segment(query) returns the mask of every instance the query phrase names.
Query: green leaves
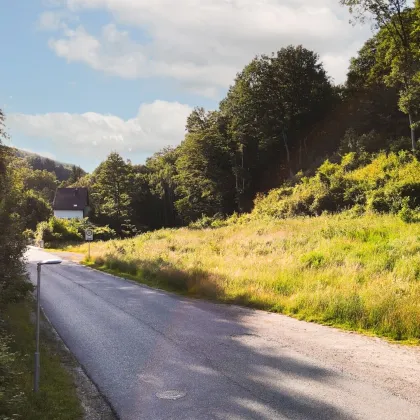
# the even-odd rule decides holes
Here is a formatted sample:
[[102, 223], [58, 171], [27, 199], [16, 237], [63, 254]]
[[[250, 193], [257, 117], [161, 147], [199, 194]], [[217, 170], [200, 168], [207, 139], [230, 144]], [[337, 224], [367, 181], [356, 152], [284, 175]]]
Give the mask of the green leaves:
[[[367, 74], [370, 81], [379, 79], [388, 86], [395, 87], [399, 90], [400, 98], [398, 102], [400, 110], [409, 115], [413, 151], [416, 147], [416, 141], [415, 128], [419, 125], [420, 111], [419, 93], [420, 89], [420, 33], [419, 29], [420, 21], [420, 4], [417, 0], [415, 8], [409, 8], [406, 0], [341, 0], [341, 4], [346, 5], [358, 20], [363, 21], [368, 14], [374, 20], [376, 28], [380, 30], [375, 37], [361, 51], [359, 62], [363, 62], [363, 58], [369, 57]], [[374, 49], [369, 48], [374, 45]]]
[[105, 161], [100, 164], [93, 174], [94, 182], [91, 189], [91, 198], [95, 208], [96, 214], [96, 218], [103, 224], [108, 224], [121, 233], [123, 224], [129, 224], [131, 219], [132, 182], [134, 177], [132, 165], [125, 162], [117, 152], [112, 152]]

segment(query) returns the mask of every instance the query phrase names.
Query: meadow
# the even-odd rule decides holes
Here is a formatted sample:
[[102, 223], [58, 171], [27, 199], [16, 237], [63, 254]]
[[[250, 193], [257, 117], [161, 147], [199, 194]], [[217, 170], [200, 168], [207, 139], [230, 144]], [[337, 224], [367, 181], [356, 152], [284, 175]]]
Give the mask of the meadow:
[[[357, 217], [349, 213], [313, 217], [298, 217], [279, 220], [267, 217], [238, 221], [216, 228], [195, 229], [191, 228], [169, 229], [143, 234], [131, 239], [96, 242], [91, 245], [91, 259], [85, 264], [156, 287], [195, 297], [202, 297], [228, 303], [234, 303], [289, 315], [302, 319], [374, 334], [395, 340], [420, 343], [420, 223], [403, 223], [399, 216], [368, 213]], [[86, 244], [67, 249], [87, 253]]]

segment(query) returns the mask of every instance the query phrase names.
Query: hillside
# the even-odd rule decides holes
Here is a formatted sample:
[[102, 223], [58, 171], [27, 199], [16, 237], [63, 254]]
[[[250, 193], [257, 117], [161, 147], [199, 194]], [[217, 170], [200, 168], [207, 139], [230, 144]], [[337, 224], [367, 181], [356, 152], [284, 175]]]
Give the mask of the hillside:
[[[293, 186], [285, 186], [259, 198], [252, 213], [223, 220], [204, 218], [187, 228], [177, 229], [166, 229], [144, 234], [132, 239], [99, 242], [92, 245], [90, 263], [98, 268], [127, 276], [141, 282], [186, 294], [242, 304], [295, 316], [303, 319], [366, 331], [398, 340], [420, 341], [420, 215], [418, 206], [420, 197], [420, 162], [409, 153], [401, 152], [373, 156], [348, 154], [336, 165], [326, 161], [312, 178], [303, 178]], [[72, 249], [86, 253], [86, 246]], [[338, 214], [327, 214], [327, 210]]]
[[[69, 179], [72, 173], [72, 168], [76, 165], [56, 161], [39, 155], [35, 153], [28, 152], [17, 148], [12, 148], [15, 155], [26, 160], [32, 169], [37, 170], [45, 170], [52, 173], [56, 175], [58, 181], [65, 181]], [[81, 171], [83, 177], [86, 173], [82, 168]]]

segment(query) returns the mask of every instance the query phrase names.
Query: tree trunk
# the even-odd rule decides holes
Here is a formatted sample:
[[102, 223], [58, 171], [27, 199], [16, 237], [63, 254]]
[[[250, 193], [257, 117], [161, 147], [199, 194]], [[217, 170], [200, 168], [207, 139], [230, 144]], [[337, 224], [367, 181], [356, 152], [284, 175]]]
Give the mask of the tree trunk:
[[412, 115], [413, 114], [409, 113], [409, 118], [411, 134], [412, 148], [413, 152], [417, 151], [416, 150], [416, 134], [415, 129], [413, 126], [413, 120]]
[[242, 157], [242, 194], [244, 194], [245, 189], [245, 185], [244, 168], [244, 145], [241, 145]]
[[283, 139], [286, 151], [288, 166], [289, 172], [289, 176], [292, 177], [293, 175], [291, 168], [290, 161], [290, 153], [287, 141], [287, 138], [285, 133], [283, 130]]
[[300, 137], [299, 142], [299, 170], [302, 166], [302, 140]]

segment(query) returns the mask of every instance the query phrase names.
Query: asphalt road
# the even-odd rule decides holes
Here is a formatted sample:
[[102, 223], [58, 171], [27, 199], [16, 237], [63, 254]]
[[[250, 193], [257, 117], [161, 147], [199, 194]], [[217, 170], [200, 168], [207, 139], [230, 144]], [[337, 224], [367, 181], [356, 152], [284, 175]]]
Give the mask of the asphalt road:
[[[377, 339], [365, 337], [295, 320], [284, 316], [188, 299], [145, 287], [68, 262], [58, 266], [43, 266], [42, 271], [42, 308], [66, 344], [113, 407], [121, 420], [157, 419], [350, 419], [388, 420], [397, 419], [420, 419], [420, 355], [419, 350], [394, 346]], [[36, 261], [51, 258], [51, 254], [32, 248], [27, 253], [28, 267], [33, 282], [36, 278]]]

